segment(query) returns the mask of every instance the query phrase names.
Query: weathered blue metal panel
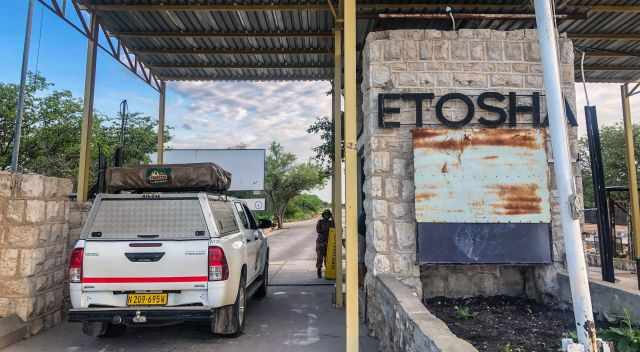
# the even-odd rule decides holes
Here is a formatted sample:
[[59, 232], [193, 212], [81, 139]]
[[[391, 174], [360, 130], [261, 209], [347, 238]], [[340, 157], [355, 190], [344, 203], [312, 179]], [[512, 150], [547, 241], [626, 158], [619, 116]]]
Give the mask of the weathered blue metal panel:
[[549, 170], [546, 154], [545, 131], [540, 129], [464, 129], [425, 128], [414, 130], [415, 202], [416, 219], [418, 223], [418, 263], [429, 263], [472, 264], [477, 263], [512, 264], [538, 264], [551, 262]]
[[538, 223], [534, 224], [526, 224], [452, 223], [418, 223], [418, 262], [426, 264], [489, 264], [546, 264], [551, 263], [551, 246], [550, 225]]
[[544, 129], [436, 129], [424, 128], [414, 130], [415, 200], [416, 218], [418, 222], [465, 223], [550, 223], [550, 215], [548, 181], [548, 167], [545, 146]]

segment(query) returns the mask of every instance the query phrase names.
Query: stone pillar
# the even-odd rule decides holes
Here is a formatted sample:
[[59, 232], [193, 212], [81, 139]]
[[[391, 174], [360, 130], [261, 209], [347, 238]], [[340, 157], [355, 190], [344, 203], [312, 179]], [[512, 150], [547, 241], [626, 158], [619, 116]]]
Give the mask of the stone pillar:
[[[550, 183], [553, 250], [554, 265], [526, 266], [488, 265], [460, 266], [416, 266], [416, 225], [414, 205], [413, 156], [411, 130], [415, 124], [415, 103], [406, 101], [395, 101], [388, 106], [400, 108], [400, 113], [385, 118], [403, 124], [398, 128], [378, 128], [378, 94], [383, 93], [434, 93], [436, 97], [452, 92], [475, 95], [488, 91], [523, 94], [544, 93], [542, 73], [536, 30], [499, 31], [482, 29], [475, 30], [463, 29], [458, 31], [416, 30], [395, 30], [369, 33], [363, 51], [363, 79], [361, 87], [363, 94], [363, 130], [358, 143], [363, 147], [365, 160], [364, 207], [366, 213], [367, 241], [365, 260], [368, 270], [367, 276], [385, 273], [393, 275], [419, 293], [424, 289], [424, 297], [441, 295], [452, 296], [493, 295], [497, 294], [528, 295], [537, 297], [554, 296], [557, 287], [555, 274], [564, 261], [564, 250], [555, 185]], [[575, 113], [575, 96], [573, 62], [573, 47], [571, 41], [562, 36], [560, 43], [563, 88], [567, 100]], [[423, 102], [424, 127], [445, 128], [434, 116], [434, 102]], [[570, 130], [572, 157], [577, 161], [577, 128], [573, 126]], [[531, 114], [518, 114], [516, 127], [531, 127]], [[447, 109], [447, 115], [456, 116], [466, 111], [452, 103]], [[553, 172], [550, 144], [548, 140], [548, 171]], [[576, 184], [581, 188], [580, 174], [575, 163]], [[476, 117], [467, 127], [480, 127]], [[543, 99], [542, 116], [547, 115]], [[532, 102], [522, 101], [523, 106]]]
[[67, 272], [69, 228], [67, 222], [70, 204], [68, 195], [72, 190], [72, 180], [29, 174], [17, 174], [6, 172], [0, 172], [0, 318], [15, 314], [28, 324], [30, 334], [34, 334], [58, 323], [62, 320]]

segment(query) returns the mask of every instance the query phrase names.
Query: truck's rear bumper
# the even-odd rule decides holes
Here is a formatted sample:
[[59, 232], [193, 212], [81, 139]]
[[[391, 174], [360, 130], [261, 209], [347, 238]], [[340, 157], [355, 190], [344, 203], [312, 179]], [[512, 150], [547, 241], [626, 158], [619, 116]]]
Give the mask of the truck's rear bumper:
[[68, 316], [69, 322], [111, 322], [115, 319], [121, 318], [124, 323], [129, 324], [142, 323], [133, 319], [137, 317], [144, 317], [146, 323], [158, 323], [182, 321], [192, 321], [207, 322], [213, 319], [215, 310], [211, 308], [203, 307], [167, 307], [159, 308], [137, 307], [131, 308], [92, 308], [70, 309]]

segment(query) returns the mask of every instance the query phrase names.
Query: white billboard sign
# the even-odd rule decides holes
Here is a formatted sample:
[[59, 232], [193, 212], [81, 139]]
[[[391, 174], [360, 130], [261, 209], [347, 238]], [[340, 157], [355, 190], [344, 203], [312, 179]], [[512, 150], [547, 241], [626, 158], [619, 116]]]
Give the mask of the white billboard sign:
[[263, 198], [255, 198], [251, 199], [242, 199], [250, 210], [255, 211], [264, 211], [265, 209], [265, 199]]
[[[259, 191], [264, 190], [265, 160], [265, 149], [173, 149], [164, 151], [164, 163], [169, 164], [181, 164], [207, 162], [212, 162], [217, 164], [226, 170], [232, 173], [232, 179], [229, 191]], [[151, 155], [151, 160], [157, 160], [157, 155], [155, 153]]]

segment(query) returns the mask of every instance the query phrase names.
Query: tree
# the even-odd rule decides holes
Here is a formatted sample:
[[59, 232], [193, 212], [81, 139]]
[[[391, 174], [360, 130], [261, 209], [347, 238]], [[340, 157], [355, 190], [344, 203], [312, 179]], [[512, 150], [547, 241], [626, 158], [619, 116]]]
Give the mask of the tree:
[[[74, 97], [70, 91], [51, 90], [54, 85], [41, 76], [30, 74], [27, 83], [25, 101], [19, 162], [20, 169], [51, 176], [76, 178], [79, 160], [81, 123], [83, 107], [82, 100]], [[139, 113], [131, 113], [128, 118], [129, 122], [126, 137], [125, 159], [129, 165], [150, 162], [148, 155], [155, 151], [157, 136], [157, 123], [152, 119]], [[0, 148], [0, 168], [4, 169], [10, 164], [15, 120], [15, 111], [19, 85], [0, 83]], [[92, 132], [92, 160], [97, 160], [99, 148], [111, 160], [119, 142], [120, 120], [118, 116], [112, 118], [95, 111]], [[170, 139], [168, 126], [165, 131], [165, 142]]]
[[[626, 161], [624, 129], [620, 123], [612, 126], [606, 126], [600, 129], [601, 151], [603, 163], [605, 186], [614, 186], [627, 185], [628, 181]], [[581, 171], [585, 208], [591, 208], [595, 206], [592, 178], [587, 138], [584, 137], [579, 140], [579, 166]], [[636, 157], [640, 156], [640, 125], [633, 125], [634, 146]]]
[[[324, 168], [326, 175], [331, 175], [333, 172], [333, 161], [335, 153], [335, 137], [333, 120], [325, 116], [316, 118], [316, 119], [307, 130], [307, 133], [312, 134], [319, 134], [322, 142], [319, 146], [313, 147], [313, 150], [315, 154], [314, 159]], [[342, 152], [344, 156], [344, 148]]]
[[285, 212], [286, 219], [299, 220], [308, 219], [319, 214], [322, 210], [326, 208], [327, 204], [320, 199], [317, 195], [311, 194], [301, 194], [294, 197], [289, 203]]
[[311, 162], [296, 164], [296, 155], [285, 151], [283, 147], [277, 142], [272, 142], [269, 149], [266, 159], [265, 192], [267, 196], [268, 206], [276, 218], [278, 228], [282, 228], [283, 221], [288, 204], [293, 198], [301, 193], [324, 185], [326, 180], [326, 175], [321, 166]]
[[[149, 157], [149, 154], [156, 151], [157, 141], [157, 124], [156, 120], [140, 113], [129, 113], [124, 142], [125, 142], [124, 155], [125, 166], [133, 166], [152, 162]], [[95, 143], [95, 152], [97, 157], [97, 148], [98, 146], [109, 159], [113, 159], [117, 148], [120, 144], [120, 116], [113, 118], [103, 118], [100, 122], [100, 128], [96, 130]], [[165, 130], [165, 143], [170, 140], [169, 130], [172, 128], [168, 127]]]
[[[16, 111], [16, 103], [18, 99], [19, 85], [11, 83], [0, 83], [0, 167], [4, 168], [10, 165], [13, 145]], [[30, 133], [32, 129], [37, 128], [38, 124], [38, 114], [36, 109], [42, 99], [36, 94], [53, 86], [42, 77], [37, 75], [29, 74], [26, 85], [22, 123], [22, 143], [20, 159], [22, 160], [28, 155], [24, 148], [28, 143]], [[66, 96], [57, 95], [60, 102], [58, 111], [69, 116], [73, 115], [75, 108], [73, 105], [74, 101], [69, 101]]]

